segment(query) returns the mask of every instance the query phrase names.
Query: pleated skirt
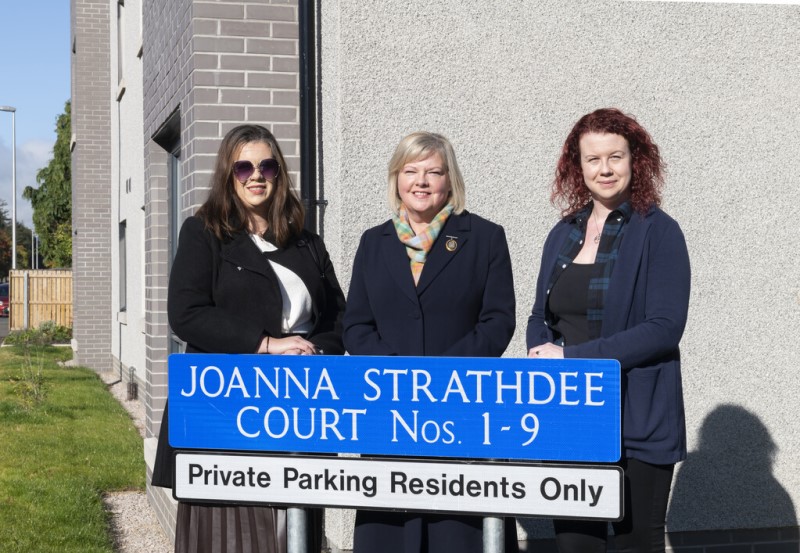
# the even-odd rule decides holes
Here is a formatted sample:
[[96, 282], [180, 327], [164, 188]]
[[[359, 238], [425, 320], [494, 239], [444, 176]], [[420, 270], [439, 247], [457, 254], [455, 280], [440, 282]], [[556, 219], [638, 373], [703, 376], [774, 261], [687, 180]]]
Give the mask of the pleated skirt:
[[[287, 553], [286, 521], [286, 510], [259, 506], [215, 505], [197, 504], [179, 502], [176, 523], [175, 553]], [[310, 509], [308, 513], [308, 537], [309, 551], [319, 552], [321, 547], [321, 510]]]

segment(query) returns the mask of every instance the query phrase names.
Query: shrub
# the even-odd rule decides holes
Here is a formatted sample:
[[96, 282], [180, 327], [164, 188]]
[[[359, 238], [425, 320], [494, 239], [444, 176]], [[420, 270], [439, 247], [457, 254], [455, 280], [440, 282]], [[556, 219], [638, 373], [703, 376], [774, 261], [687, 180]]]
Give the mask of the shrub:
[[23, 345], [36, 346], [60, 343], [68, 343], [72, 337], [72, 329], [58, 325], [52, 321], [45, 321], [40, 324], [39, 329], [28, 329], [16, 331], [12, 331], [5, 339], [5, 343], [11, 345]]

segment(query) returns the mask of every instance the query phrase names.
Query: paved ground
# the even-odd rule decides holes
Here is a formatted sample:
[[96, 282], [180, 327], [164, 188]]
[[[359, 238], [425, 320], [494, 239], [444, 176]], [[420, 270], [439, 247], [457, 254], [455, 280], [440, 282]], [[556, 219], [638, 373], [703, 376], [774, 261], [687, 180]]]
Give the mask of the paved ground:
[[9, 325], [9, 317], [0, 317], [0, 344], [2, 344], [3, 340], [8, 333]]
[[[103, 500], [111, 517], [110, 523], [114, 539], [116, 553], [169, 553], [173, 550], [172, 545], [164, 533], [147, 501], [144, 492], [118, 492], [111, 494], [106, 494]], [[106, 384], [110, 392], [129, 413], [135, 426], [144, 437], [145, 416], [143, 402], [136, 400], [127, 400], [127, 387], [118, 380], [118, 374], [113, 372], [99, 372], [99, 376]]]

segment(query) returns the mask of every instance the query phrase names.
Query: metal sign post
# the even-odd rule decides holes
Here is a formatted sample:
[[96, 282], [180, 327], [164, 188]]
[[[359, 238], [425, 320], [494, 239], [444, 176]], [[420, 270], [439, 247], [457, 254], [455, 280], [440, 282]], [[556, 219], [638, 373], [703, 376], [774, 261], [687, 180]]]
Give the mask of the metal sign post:
[[309, 553], [307, 540], [308, 532], [307, 533], [308, 518], [306, 509], [300, 508], [289, 508], [287, 511], [287, 553]]
[[505, 553], [504, 532], [505, 534], [505, 523], [503, 519], [498, 517], [484, 517], [483, 522], [483, 553]]

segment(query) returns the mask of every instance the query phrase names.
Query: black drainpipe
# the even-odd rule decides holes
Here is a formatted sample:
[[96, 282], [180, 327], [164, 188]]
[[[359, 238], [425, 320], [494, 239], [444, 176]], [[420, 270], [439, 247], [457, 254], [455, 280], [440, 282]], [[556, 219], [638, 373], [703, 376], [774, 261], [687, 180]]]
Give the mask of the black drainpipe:
[[316, 113], [315, 33], [315, 0], [298, 0], [299, 46], [299, 90], [300, 116], [300, 186], [301, 198], [306, 208], [305, 228], [313, 232], [318, 232], [317, 207], [327, 205], [327, 201], [317, 199], [317, 180], [316, 153], [317, 138]]

